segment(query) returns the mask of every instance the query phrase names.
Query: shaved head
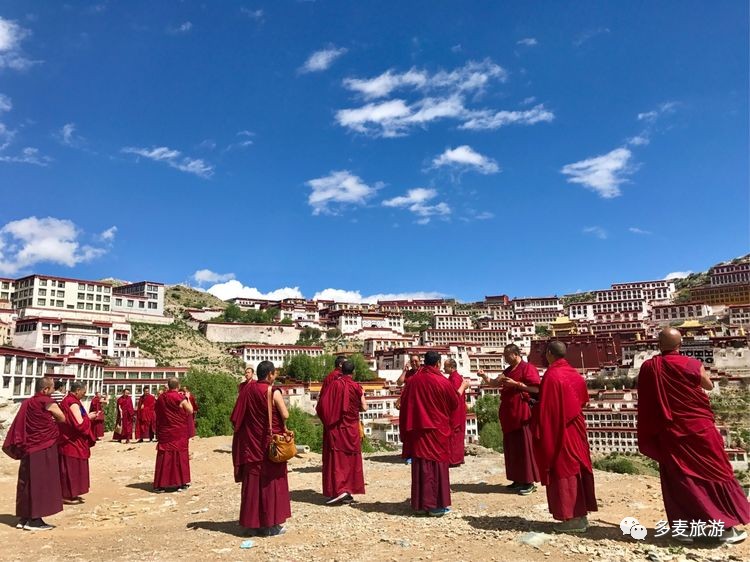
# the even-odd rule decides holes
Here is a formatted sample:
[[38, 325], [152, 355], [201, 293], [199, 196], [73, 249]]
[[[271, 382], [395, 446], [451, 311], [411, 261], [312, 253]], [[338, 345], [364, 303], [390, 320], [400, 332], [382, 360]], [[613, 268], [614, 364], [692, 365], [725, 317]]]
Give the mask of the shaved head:
[[566, 346], [563, 342], [555, 340], [550, 342], [547, 346], [547, 350], [551, 355], [557, 359], [565, 358], [566, 352]]
[[36, 382], [35, 389], [37, 393], [42, 391], [48, 388], [54, 388], [54, 382], [52, 378], [48, 377], [44, 377], [40, 379]]
[[676, 328], [668, 327], [660, 331], [658, 337], [659, 343], [659, 347], [662, 352], [673, 351], [679, 349], [682, 339], [681, 333]]
[[168, 388], [171, 390], [175, 390], [179, 388], [179, 380], [175, 377], [171, 377], [173, 378], [168, 379]]

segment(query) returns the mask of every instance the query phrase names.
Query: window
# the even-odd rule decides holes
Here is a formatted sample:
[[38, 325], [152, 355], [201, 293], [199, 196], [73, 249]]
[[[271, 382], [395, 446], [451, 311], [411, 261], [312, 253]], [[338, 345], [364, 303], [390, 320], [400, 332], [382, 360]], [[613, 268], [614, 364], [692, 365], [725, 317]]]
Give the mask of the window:
[[39, 281], [39, 285], [42, 286], [47, 286], [47, 280], [45, 279], [40, 279]]
[[97, 292], [101, 293], [102, 291], [102, 286], [98, 285], [96, 287], [96, 292]]
[[57, 284], [57, 286], [61, 288], [65, 287], [65, 282], [63, 281], [58, 281]]
[[90, 284], [88, 285], [87, 286], [87, 290], [90, 291], [94, 291], [94, 285]]
[[94, 299], [94, 295], [92, 294], [88, 294], [87, 293], [86, 298], [89, 301], [93, 301]]
[[148, 304], [148, 308], [151, 309], [156, 309], [158, 308], [158, 304], [154, 302], [149, 302]]
[[122, 306], [122, 299], [120, 298], [116, 298], [115, 301], [115, 306]]
[[98, 311], [102, 310], [101, 309], [101, 305], [97, 303], [95, 306], [95, 309]]
[[86, 303], [86, 310], [93, 310], [93, 304], [91, 303]]
[[46, 296], [46, 289], [39, 289], [38, 292], [39, 295], [42, 296]]
[[129, 308], [133, 308], [134, 306], [134, 301], [132, 300], [128, 300], [127, 303], [127, 307]]
[[85, 290], [86, 286], [84, 283], [78, 283], [78, 289], [81, 290]]
[[96, 297], [96, 301], [101, 301], [102, 299], [102, 295], [97, 294]]
[[46, 299], [37, 299], [37, 305], [40, 306], [46, 306]]
[[105, 311], [109, 311], [110, 309], [109, 305], [105, 305], [107, 304], [103, 305], [103, 310]]
[[82, 310], [84, 308], [84, 304], [82, 303], [78, 303], [76, 306], [77, 309]]

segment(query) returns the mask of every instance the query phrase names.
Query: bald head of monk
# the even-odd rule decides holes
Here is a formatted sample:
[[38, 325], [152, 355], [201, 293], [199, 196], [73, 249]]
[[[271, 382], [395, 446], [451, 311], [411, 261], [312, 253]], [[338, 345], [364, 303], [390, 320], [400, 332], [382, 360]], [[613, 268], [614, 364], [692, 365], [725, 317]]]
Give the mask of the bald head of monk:
[[179, 387], [179, 381], [177, 378], [173, 377], [168, 380], [168, 388], [171, 390], [177, 390]]
[[676, 329], [672, 327], [667, 327], [660, 331], [658, 337], [659, 343], [659, 347], [662, 352], [666, 352], [678, 350], [681, 344], [682, 338], [681, 333]]
[[555, 340], [548, 343], [546, 350], [545, 357], [548, 363], [551, 364], [556, 361], [565, 357], [567, 349], [565, 344], [560, 341]]
[[37, 393], [41, 392], [45, 394], [51, 394], [54, 389], [54, 384], [55, 384], [53, 379], [49, 377], [44, 377], [40, 379], [36, 382], [35, 389]]

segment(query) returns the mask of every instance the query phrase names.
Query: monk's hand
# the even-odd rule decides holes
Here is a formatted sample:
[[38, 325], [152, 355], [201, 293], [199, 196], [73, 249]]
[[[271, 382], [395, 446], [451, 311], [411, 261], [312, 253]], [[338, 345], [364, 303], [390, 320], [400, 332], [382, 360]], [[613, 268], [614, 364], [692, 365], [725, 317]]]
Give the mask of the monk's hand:
[[476, 374], [486, 382], [488, 379], [486, 373], [482, 370], [478, 370]]
[[89, 411], [88, 416], [91, 419], [95, 419], [98, 415], [98, 413], [96, 412], [90, 412]]

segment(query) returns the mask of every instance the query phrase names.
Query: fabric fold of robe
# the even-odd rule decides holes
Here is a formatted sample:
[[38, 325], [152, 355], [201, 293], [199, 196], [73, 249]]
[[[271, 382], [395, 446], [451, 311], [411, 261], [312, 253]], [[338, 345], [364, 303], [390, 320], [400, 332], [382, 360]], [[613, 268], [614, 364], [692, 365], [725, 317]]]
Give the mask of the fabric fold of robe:
[[136, 439], [144, 439], [153, 440], [156, 434], [155, 428], [156, 424], [156, 416], [155, 412], [156, 398], [153, 394], [143, 394], [138, 398], [137, 409]]
[[91, 420], [92, 430], [95, 439], [99, 439], [104, 436], [105, 422], [104, 404], [100, 397], [95, 396], [91, 401], [89, 411], [97, 414], [97, 417]]
[[121, 425], [121, 432], [114, 432], [113, 436], [113, 440], [131, 440], [133, 436], [133, 423], [135, 416], [135, 411], [130, 396], [122, 396], [117, 399], [117, 412], [116, 425]]
[[[528, 484], [540, 481], [539, 473], [534, 455], [532, 434], [530, 426], [531, 419], [530, 394], [508, 385], [501, 390], [501, 400], [499, 410], [499, 419], [503, 435], [503, 451], [505, 462], [507, 479], [514, 482]], [[504, 376], [517, 382], [521, 382], [528, 386], [540, 386], [540, 379], [538, 370], [528, 362], [523, 361], [514, 368], [510, 366], [503, 371]]]
[[186, 428], [186, 420], [188, 415], [180, 405], [187, 399], [175, 389], [164, 392], [156, 403], [157, 456], [155, 465], [154, 488], [169, 488], [182, 486], [191, 482], [189, 459], [189, 443]]
[[[90, 448], [95, 445], [96, 441], [92, 431], [91, 422], [84, 407], [78, 398], [70, 392], [60, 403], [60, 407], [65, 417], [65, 422], [59, 425], [60, 436], [59, 441], [59, 458], [62, 493], [64, 499], [73, 499], [89, 492], [90, 483], [89, 468]], [[82, 420], [80, 425], [73, 414], [74, 409], [78, 411]]]
[[[449, 462], [451, 466], [457, 466], [464, 463], [467, 407], [465, 397], [463, 394], [459, 396], [459, 401], [458, 405], [451, 415], [451, 450]], [[463, 383], [463, 378], [457, 371], [453, 371], [449, 376], [448, 380], [456, 391], [460, 388]]]

